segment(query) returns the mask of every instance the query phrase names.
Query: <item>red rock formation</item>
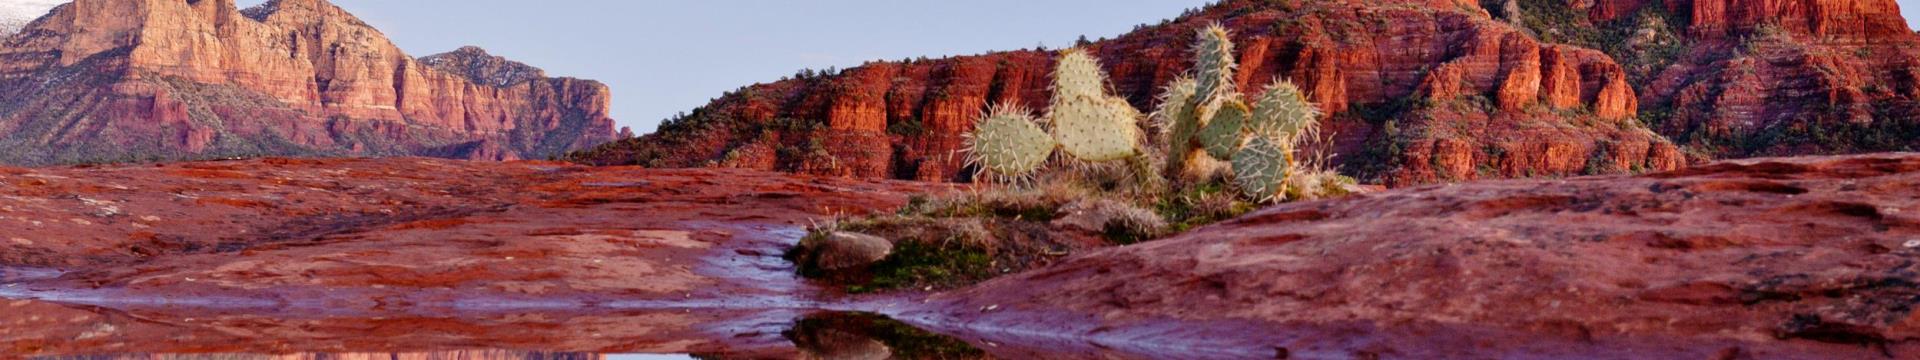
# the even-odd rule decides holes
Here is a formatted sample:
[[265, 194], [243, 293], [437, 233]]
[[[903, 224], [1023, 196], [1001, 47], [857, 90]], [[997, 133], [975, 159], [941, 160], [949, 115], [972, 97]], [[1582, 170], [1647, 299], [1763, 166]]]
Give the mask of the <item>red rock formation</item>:
[[1383, 355], [1410, 358], [1911, 358], [1920, 353], [1920, 318], [1911, 305], [1920, 289], [1911, 265], [1920, 254], [1920, 187], [1920, 155], [1876, 155], [1736, 161], [1638, 177], [1593, 177], [1562, 180], [1489, 182], [1413, 188], [1328, 201], [1282, 205], [1169, 239], [1073, 256], [1060, 264], [999, 279], [931, 299], [938, 310], [909, 315], [1009, 333], [1099, 337], [1117, 344], [1144, 341], [1159, 344], [1205, 339], [1211, 350], [1268, 357], [1277, 350], [1296, 358], [1372, 358]]
[[[1598, 51], [1556, 45], [1544, 45], [1507, 25], [1492, 20], [1473, 0], [1282, 2], [1225, 1], [1172, 21], [1089, 46], [1111, 73], [1114, 88], [1140, 109], [1152, 109], [1158, 89], [1191, 65], [1187, 49], [1196, 28], [1218, 20], [1233, 30], [1240, 46], [1241, 88], [1258, 91], [1277, 78], [1296, 81], [1330, 117], [1328, 127], [1335, 130], [1335, 162], [1379, 181], [1407, 184], [1501, 176], [1578, 174], [1587, 171], [1590, 158], [1618, 158], [1629, 153], [1598, 153], [1603, 146], [1626, 146], [1653, 157], [1622, 160], [1618, 169], [1667, 169], [1682, 162], [1672, 145], [1626, 121], [1636, 114], [1636, 97], [1620, 67]], [[970, 176], [959, 160], [960, 136], [987, 105], [997, 103], [1046, 104], [1051, 52], [1016, 51], [926, 61], [878, 62], [834, 74], [749, 86], [662, 127], [658, 133], [579, 154], [576, 158], [596, 164], [638, 164], [673, 167], [727, 164], [745, 149], [776, 148], [774, 160], [751, 162], [760, 169], [928, 180], [966, 180]], [[1377, 153], [1383, 142], [1418, 144], [1439, 139], [1461, 142], [1442, 157], [1461, 160], [1448, 171], [1436, 171], [1423, 153]], [[1555, 168], [1533, 168], [1526, 158], [1551, 158]], [[1480, 171], [1504, 163], [1516, 165], [1497, 173]], [[1385, 122], [1397, 122], [1395, 135], [1382, 130]], [[1476, 105], [1482, 98], [1497, 105], [1487, 109]], [[1547, 148], [1566, 150], [1553, 153], [1537, 152]], [[1488, 151], [1509, 146], [1513, 152]]]
[[1920, 93], [1913, 85], [1920, 70], [1920, 38], [1909, 29], [1894, 0], [1672, 0], [1668, 1], [1616, 0], [1591, 2], [1589, 12], [1596, 26], [1634, 26], [1635, 13], [1660, 13], [1678, 24], [1686, 42], [1683, 56], [1638, 85], [1642, 103], [1656, 115], [1647, 119], [1661, 132], [1694, 149], [1693, 153], [1716, 157], [1847, 153], [1914, 149], [1911, 141], [1920, 137]]
[[0, 105], [0, 140], [11, 150], [0, 162], [33, 163], [123, 159], [130, 156], [164, 158], [265, 154], [424, 154], [430, 149], [479, 140], [491, 140], [513, 155], [479, 154], [489, 158], [542, 157], [607, 141], [614, 135], [608, 112], [609, 90], [595, 81], [546, 77], [536, 69], [468, 49], [418, 60], [408, 57], [373, 28], [325, 0], [278, 0], [242, 11], [229, 0], [80, 0], [57, 8], [0, 45]]
[[1599, 0], [1585, 2], [1591, 18], [1595, 21], [1610, 21], [1627, 17], [1649, 6], [1663, 6], [1668, 12], [1689, 14], [1688, 28], [1696, 37], [1719, 39], [1734, 37], [1767, 27], [1777, 27], [1784, 31], [1821, 37], [1863, 41], [1909, 35], [1913, 32], [1904, 21], [1895, 0]]

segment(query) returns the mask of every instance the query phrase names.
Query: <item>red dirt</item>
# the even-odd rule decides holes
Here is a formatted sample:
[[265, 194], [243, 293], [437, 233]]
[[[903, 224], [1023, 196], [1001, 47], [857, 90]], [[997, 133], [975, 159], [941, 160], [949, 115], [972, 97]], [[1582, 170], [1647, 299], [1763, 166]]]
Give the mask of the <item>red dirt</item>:
[[1081, 255], [1052, 267], [1008, 277], [931, 299], [938, 311], [908, 312], [905, 317], [954, 331], [1002, 335], [1011, 343], [1034, 333], [1119, 345], [1199, 343], [1226, 356], [1271, 356], [1280, 351], [1307, 358], [1365, 356], [1420, 358], [1502, 357], [1697, 358], [1867, 358], [1920, 356], [1919, 274], [1912, 267], [1920, 257], [1920, 208], [1920, 154], [1742, 160], [1640, 177], [1606, 177], [1432, 186], [1329, 201], [1283, 205], [1171, 239]]

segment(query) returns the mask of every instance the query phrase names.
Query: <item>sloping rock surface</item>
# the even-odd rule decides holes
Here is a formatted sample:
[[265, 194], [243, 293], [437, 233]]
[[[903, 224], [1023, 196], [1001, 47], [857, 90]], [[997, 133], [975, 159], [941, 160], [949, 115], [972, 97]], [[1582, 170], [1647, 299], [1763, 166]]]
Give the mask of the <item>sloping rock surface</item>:
[[1155, 338], [1216, 338], [1223, 348], [1271, 354], [1275, 348], [1308, 358], [1360, 356], [1427, 358], [1493, 357], [1664, 358], [1910, 358], [1920, 355], [1920, 271], [1920, 196], [1920, 154], [1885, 154], [1860, 156], [1761, 159], [1727, 162], [1637, 177], [1597, 177], [1542, 181], [1506, 181], [1412, 188], [1345, 199], [1279, 206], [1170, 239], [1078, 256], [1055, 266], [1009, 277], [933, 298], [946, 309], [927, 316], [988, 328], [1005, 328], [1148, 341]]

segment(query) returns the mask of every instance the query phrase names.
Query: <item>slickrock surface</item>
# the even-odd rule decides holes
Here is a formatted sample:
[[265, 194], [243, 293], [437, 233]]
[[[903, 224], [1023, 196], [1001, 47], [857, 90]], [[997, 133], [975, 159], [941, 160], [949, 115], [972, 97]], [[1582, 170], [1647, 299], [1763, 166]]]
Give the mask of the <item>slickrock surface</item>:
[[[0, 359], [87, 359], [120, 360], [175, 359], [369, 360], [416, 359], [479, 360], [601, 360], [601, 353], [675, 353], [726, 352], [754, 358], [793, 358], [797, 355], [779, 334], [783, 328], [766, 320], [786, 320], [794, 314], [755, 317], [752, 313], [707, 309], [695, 314], [679, 311], [512, 311], [454, 314], [357, 313], [309, 309], [280, 312], [226, 312], [189, 309], [150, 309], [114, 310], [32, 301], [0, 301], [0, 343]], [[733, 331], [758, 331], [762, 334], [735, 337]], [[486, 349], [562, 349], [566, 352]]]
[[538, 159], [596, 145], [614, 137], [607, 86], [588, 80], [546, 77], [540, 71], [469, 48], [416, 61], [367, 24], [326, 0], [276, 0], [242, 11], [230, 0], [78, 0], [60, 7], [13, 35], [0, 38], [0, 150], [0, 163], [31, 165], [106, 161], [187, 159], [263, 155], [414, 155], [489, 160]]
[[1912, 358], [1920, 355], [1920, 273], [1914, 268], [1920, 251], [1920, 154], [1744, 160], [1637, 177], [1597, 177], [1541, 181], [1505, 181], [1413, 188], [1337, 200], [1283, 205], [1170, 239], [1080, 255], [1052, 267], [1008, 277], [932, 299], [942, 310], [918, 314], [929, 323], [961, 323], [955, 327], [1085, 335], [1125, 344], [1188, 338], [1216, 342], [1215, 350], [1270, 357], [1277, 351], [1299, 357], [1424, 358]]
[[[743, 170], [657, 170], [541, 162], [474, 162], [421, 158], [283, 159], [63, 168], [0, 168], [0, 355], [0, 359], [74, 355], [133, 354], [113, 358], [141, 359], [149, 354], [282, 354], [286, 359], [327, 358], [595, 359], [598, 353], [709, 353], [748, 358], [799, 358], [816, 349], [796, 348], [783, 333], [832, 295], [799, 280], [781, 252], [803, 235], [803, 225], [831, 215], [889, 211], [906, 203], [909, 192], [945, 191], [942, 185], [824, 178]], [[559, 354], [481, 349], [554, 350]]]
[[[1638, 99], [1622, 67], [1598, 51], [1542, 42], [1491, 16], [1472, 1], [1276, 1], [1228, 0], [1159, 25], [1144, 26], [1118, 38], [1088, 45], [1103, 61], [1117, 91], [1141, 109], [1152, 109], [1158, 89], [1190, 66], [1189, 46], [1197, 29], [1217, 20], [1233, 30], [1240, 54], [1240, 88], [1254, 94], [1280, 76], [1297, 83], [1328, 113], [1339, 165], [1370, 180], [1394, 184], [1415, 184], [1457, 180], [1675, 169], [1685, 164], [1679, 149], [1636, 123]], [[581, 157], [589, 163], [649, 165], [671, 167], [718, 166], [864, 177], [942, 181], [965, 180], [970, 173], [955, 153], [981, 110], [994, 103], [1046, 104], [1053, 53], [1040, 51], [1013, 51], [974, 56], [900, 62], [875, 62], [838, 73], [750, 86], [729, 94], [646, 137], [604, 146]]]
[[487, 295], [504, 298], [573, 299], [595, 296], [627, 300], [728, 298], [790, 301], [800, 285], [779, 252], [800, 236], [806, 221], [830, 215], [888, 211], [905, 203], [907, 192], [930, 189], [925, 185], [802, 177], [741, 170], [651, 170], [632, 168], [592, 168], [560, 163], [530, 162], [497, 163], [403, 158], [386, 160], [260, 160], [87, 168], [3, 169], [0, 178], [0, 266], [53, 269], [66, 272], [39, 289], [55, 289], [43, 296], [132, 300], [154, 295], [232, 296], [232, 306], [260, 306], [305, 301], [347, 308], [386, 307]]

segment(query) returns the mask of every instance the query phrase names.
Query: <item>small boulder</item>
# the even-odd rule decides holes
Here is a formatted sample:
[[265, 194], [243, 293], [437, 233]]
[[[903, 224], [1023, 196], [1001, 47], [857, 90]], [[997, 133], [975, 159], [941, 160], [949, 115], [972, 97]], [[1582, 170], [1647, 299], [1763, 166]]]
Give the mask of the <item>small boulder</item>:
[[822, 270], [835, 271], [864, 267], [878, 262], [890, 255], [893, 250], [893, 244], [887, 239], [871, 235], [849, 232], [836, 231], [828, 234], [809, 246], [810, 257], [814, 267]]

